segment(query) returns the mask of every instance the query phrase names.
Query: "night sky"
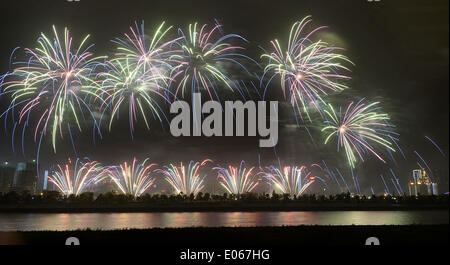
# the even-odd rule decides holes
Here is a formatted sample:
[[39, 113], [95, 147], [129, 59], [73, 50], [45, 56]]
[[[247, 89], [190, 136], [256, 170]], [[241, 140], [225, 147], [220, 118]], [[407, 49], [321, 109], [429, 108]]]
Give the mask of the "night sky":
[[[378, 192], [382, 192], [382, 184], [379, 175], [384, 174], [390, 178], [389, 168], [393, 169], [401, 180], [404, 188], [419, 160], [412, 151], [417, 151], [426, 159], [440, 185], [440, 192], [448, 191], [449, 113], [449, 96], [448, 1], [400, 1], [382, 0], [374, 3], [363, 0], [265, 1], [261, 0], [233, 1], [142, 1], [82, 0], [75, 4], [64, 0], [44, 1], [18, 1], [2, 2], [0, 21], [2, 40], [0, 44], [0, 70], [2, 74], [9, 70], [9, 56], [16, 46], [34, 48], [40, 32], [51, 33], [51, 26], [55, 24], [60, 31], [67, 25], [76, 39], [90, 33], [96, 55], [113, 54], [115, 47], [111, 39], [122, 36], [135, 21], [145, 20], [146, 30], [151, 31], [162, 21], [183, 28], [194, 22], [214, 24], [214, 18], [224, 25], [224, 33], [234, 33], [242, 35], [250, 41], [246, 53], [260, 62], [261, 47], [268, 48], [270, 40], [277, 38], [281, 40], [287, 39], [291, 25], [307, 15], [312, 15], [314, 26], [328, 25], [328, 29], [318, 35], [325, 40], [345, 48], [344, 54], [356, 64], [351, 67], [349, 90], [330, 97], [331, 103], [340, 104], [365, 97], [368, 101], [379, 101], [400, 134], [400, 145], [407, 156], [407, 161], [399, 154], [394, 154], [399, 166], [388, 159], [387, 165], [371, 157], [356, 169], [362, 191], [368, 192], [371, 186]], [[258, 153], [264, 165], [275, 163], [277, 154], [282, 163], [309, 164], [325, 160], [330, 167], [338, 167], [351, 183], [344, 153], [336, 153], [336, 145], [322, 146], [324, 139], [319, 130], [312, 129], [316, 147], [305, 131], [291, 126], [295, 122], [290, 111], [284, 105], [280, 114], [280, 131], [279, 142], [276, 148], [258, 148], [258, 138], [254, 137], [193, 137], [175, 138], [171, 136], [167, 126], [163, 131], [157, 123], [152, 123], [151, 133], [139, 127], [131, 141], [127, 119], [116, 122], [111, 133], [105, 129], [102, 133], [103, 138], [92, 140], [92, 132], [88, 130], [82, 135], [75, 135], [77, 155], [73, 150], [71, 143], [66, 140], [57, 142], [57, 155], [52, 154], [50, 143], [43, 145], [41, 152], [41, 171], [52, 164], [64, 162], [68, 157], [89, 157], [107, 164], [131, 160], [133, 156], [142, 159], [149, 156], [155, 161], [162, 164], [209, 157], [219, 164], [224, 165], [228, 162], [237, 164], [242, 158], [252, 165], [258, 164]], [[36, 149], [32, 140], [26, 140], [24, 159], [19, 145], [13, 154], [10, 132], [4, 130], [4, 123], [2, 119], [0, 134], [0, 161], [17, 162], [35, 157]], [[281, 100], [279, 83], [277, 79], [269, 87], [271, 98]], [[424, 136], [434, 139], [445, 153], [444, 158]], [[9, 99], [3, 96], [0, 100], [0, 112], [4, 111]]]

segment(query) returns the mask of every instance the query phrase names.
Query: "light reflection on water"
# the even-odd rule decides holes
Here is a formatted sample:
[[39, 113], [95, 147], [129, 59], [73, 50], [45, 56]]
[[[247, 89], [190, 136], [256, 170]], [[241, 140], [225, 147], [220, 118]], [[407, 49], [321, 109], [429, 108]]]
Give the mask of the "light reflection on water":
[[108, 230], [112, 229], [168, 227], [185, 227], [202, 226], [207, 227], [232, 226], [272, 226], [295, 225], [395, 225], [422, 224], [449, 224], [449, 211], [329, 211], [321, 212], [316, 212], [191, 212], [169, 213], [62, 213], [58, 214], [52, 213], [31, 214], [21, 213], [8, 214], [0, 213], [0, 231], [18, 231], [51, 230], [99, 229]]

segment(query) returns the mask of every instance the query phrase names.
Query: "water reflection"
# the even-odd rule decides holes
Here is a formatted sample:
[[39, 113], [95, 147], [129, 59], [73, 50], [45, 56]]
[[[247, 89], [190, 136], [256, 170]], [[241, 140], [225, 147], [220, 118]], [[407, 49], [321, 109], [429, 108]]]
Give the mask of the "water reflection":
[[123, 229], [128, 228], [183, 227], [203, 226], [210, 227], [227, 226], [231, 227], [240, 226], [272, 226], [295, 225], [384, 225], [431, 224], [449, 224], [449, 211], [336, 211], [329, 211], [327, 212], [192, 212], [170, 213], [92, 213], [54, 214], [50, 213], [40, 214], [0, 214], [0, 231], [60, 230], [91, 229]]

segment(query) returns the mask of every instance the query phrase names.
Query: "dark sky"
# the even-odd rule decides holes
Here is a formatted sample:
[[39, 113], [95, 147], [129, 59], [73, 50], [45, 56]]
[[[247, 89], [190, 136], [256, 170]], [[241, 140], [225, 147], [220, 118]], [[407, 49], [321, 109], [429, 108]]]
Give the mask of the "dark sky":
[[[53, 23], [61, 30], [67, 25], [75, 37], [89, 33], [96, 44], [94, 50], [98, 56], [109, 53], [115, 49], [110, 40], [121, 35], [136, 21], [145, 20], [146, 30], [151, 30], [163, 20], [176, 27], [184, 27], [193, 22], [214, 24], [214, 18], [223, 23], [225, 33], [237, 33], [251, 40], [247, 53], [257, 60], [262, 52], [257, 45], [267, 48], [271, 38], [286, 39], [291, 25], [307, 15], [312, 15], [314, 26], [327, 25], [331, 27], [321, 35], [346, 49], [345, 53], [355, 64], [351, 69], [351, 89], [334, 97], [337, 103], [364, 97], [371, 101], [380, 101], [385, 111], [389, 113], [401, 136], [400, 143], [408, 159], [404, 162], [400, 155], [395, 156], [399, 163], [398, 167], [391, 161], [387, 166], [371, 158], [356, 169], [362, 188], [367, 191], [372, 185], [378, 192], [382, 190], [379, 174], [388, 174], [390, 167], [405, 184], [418, 160], [413, 151], [419, 152], [426, 160], [441, 183], [440, 191], [448, 191], [448, 158], [442, 156], [424, 137], [429, 136], [437, 142], [448, 157], [449, 139], [448, 31], [449, 27], [448, 0], [434, 1], [419, 0], [368, 2], [364, 0], [265, 1], [261, 0], [233, 1], [142, 1], [82, 0], [75, 4], [64, 0], [44, 1], [19, 1], [2, 2], [0, 21], [2, 37], [0, 44], [0, 69], [2, 73], [8, 71], [9, 56], [15, 47], [35, 47], [35, 42], [40, 32], [50, 33]], [[159, 163], [165, 163], [210, 157], [222, 165], [227, 162], [236, 163], [243, 159], [255, 165], [259, 153], [263, 164], [274, 163], [274, 149], [259, 149], [257, 138], [173, 138], [167, 130], [154, 129], [151, 133], [144, 130], [137, 130], [134, 140], [130, 140], [127, 120], [123, 120], [111, 133], [103, 131], [103, 139], [93, 144], [90, 135], [76, 136], [78, 156], [85, 156], [107, 163], [114, 163], [137, 156], [142, 159], [149, 156]], [[292, 119], [289, 112], [281, 112], [280, 139], [276, 151], [281, 160], [287, 163], [301, 163], [308, 164], [325, 159], [329, 165], [337, 166], [348, 176], [343, 154], [337, 154], [335, 148], [322, 147], [323, 138], [320, 132], [312, 132], [319, 147], [314, 147], [306, 133], [302, 130], [284, 127]], [[8, 160], [13, 162], [33, 158], [36, 150], [32, 141], [27, 140], [25, 159], [17, 146], [16, 154], [12, 152], [10, 135], [2, 129], [0, 133], [0, 161]], [[53, 155], [49, 144], [43, 145], [41, 153], [41, 169], [75, 156], [69, 141], [58, 142], [58, 154]], [[2, 112], [7, 104], [7, 98], [0, 98], [0, 107]], [[274, 82], [270, 89], [279, 89], [278, 82]]]

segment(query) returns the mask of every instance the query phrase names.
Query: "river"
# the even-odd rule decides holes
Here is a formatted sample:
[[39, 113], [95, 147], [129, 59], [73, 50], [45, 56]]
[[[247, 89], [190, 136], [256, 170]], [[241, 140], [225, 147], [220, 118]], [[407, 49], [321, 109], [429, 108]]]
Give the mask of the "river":
[[0, 213], [0, 231], [20, 231], [53, 230], [63, 231], [89, 228], [107, 230], [133, 228], [143, 229], [148, 228], [187, 227], [202, 226], [206, 227], [235, 226], [265, 226], [308, 225], [396, 225], [423, 224], [449, 224], [449, 211], [441, 211], [324, 211], [256, 212], [204, 212], [158, 213], [32, 213]]

